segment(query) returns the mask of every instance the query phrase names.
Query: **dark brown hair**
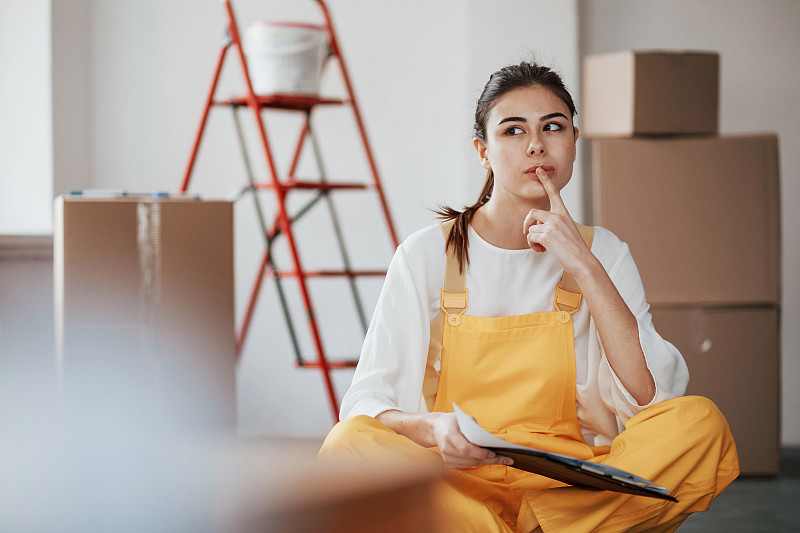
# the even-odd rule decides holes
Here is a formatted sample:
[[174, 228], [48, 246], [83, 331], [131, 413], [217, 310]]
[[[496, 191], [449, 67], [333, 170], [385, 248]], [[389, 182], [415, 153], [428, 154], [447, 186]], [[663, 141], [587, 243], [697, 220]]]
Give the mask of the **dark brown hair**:
[[[507, 66], [492, 74], [477, 102], [475, 113], [474, 136], [485, 143], [487, 138], [486, 133], [486, 123], [489, 115], [499, 98], [515, 89], [540, 86], [548, 90], [565, 103], [573, 118], [577, 113], [573, 100], [559, 75], [551, 68], [539, 65], [534, 62], [521, 62], [520, 64]], [[468, 229], [475, 212], [489, 200], [493, 191], [494, 179], [493, 172], [489, 170], [482, 190], [476, 202], [470, 206], [465, 206], [462, 212], [447, 206], [441, 206], [434, 212], [442, 220], [456, 220], [446, 244], [447, 250], [452, 248], [459, 262], [459, 268], [462, 274], [469, 263], [468, 250]]]

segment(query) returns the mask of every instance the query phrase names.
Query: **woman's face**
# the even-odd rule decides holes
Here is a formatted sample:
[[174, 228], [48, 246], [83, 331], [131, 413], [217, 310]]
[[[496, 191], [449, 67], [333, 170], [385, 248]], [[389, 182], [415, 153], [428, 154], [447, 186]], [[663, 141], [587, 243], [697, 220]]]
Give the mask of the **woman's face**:
[[482, 167], [493, 170], [494, 178], [493, 201], [533, 204], [545, 207], [549, 206], [547, 194], [535, 174], [536, 168], [542, 166], [559, 190], [567, 184], [571, 177], [576, 154], [577, 128], [573, 128], [569, 109], [566, 104], [547, 89], [538, 86], [514, 89], [499, 98], [490, 112], [485, 126], [486, 143], [475, 137], [474, 143], [481, 159]]

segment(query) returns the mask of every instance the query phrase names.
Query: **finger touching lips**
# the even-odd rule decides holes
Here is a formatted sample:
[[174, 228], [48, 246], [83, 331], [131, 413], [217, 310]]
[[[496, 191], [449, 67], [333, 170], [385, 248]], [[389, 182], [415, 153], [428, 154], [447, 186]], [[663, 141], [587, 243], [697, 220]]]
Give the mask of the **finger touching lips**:
[[547, 165], [535, 165], [523, 171], [527, 174], [534, 176], [538, 178], [542, 171], [549, 177], [552, 177], [555, 171], [554, 167]]

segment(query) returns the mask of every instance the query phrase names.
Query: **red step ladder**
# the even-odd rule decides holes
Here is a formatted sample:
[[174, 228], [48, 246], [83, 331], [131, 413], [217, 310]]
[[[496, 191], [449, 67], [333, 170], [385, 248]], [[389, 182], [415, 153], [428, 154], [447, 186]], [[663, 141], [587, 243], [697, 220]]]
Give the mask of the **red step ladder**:
[[[377, 195], [393, 245], [397, 247], [398, 241], [372, 152], [328, 9], [323, 0], [316, 0], [324, 18], [323, 26], [328, 36], [329, 56], [325, 63], [337, 62], [347, 97], [339, 99], [286, 94], [254, 94], [248, 68], [231, 2], [222, 0], [227, 21], [226, 36], [221, 48], [202, 116], [180, 190], [187, 191], [211, 106], [226, 106], [232, 110], [248, 181], [239, 193], [238, 198], [250, 193], [254, 200], [256, 213], [265, 244], [265, 248], [237, 336], [237, 357], [241, 354], [251, 323], [256, 302], [265, 276], [273, 277], [295, 354], [297, 367], [322, 370], [334, 421], [338, 421], [339, 406], [330, 373], [334, 369], [355, 367], [357, 360], [330, 360], [323, 346], [315, 312], [306, 282], [307, 278], [324, 276], [347, 277], [362, 327], [366, 333], [367, 321], [355, 281], [359, 276], [385, 276], [385, 271], [352, 269], [343, 238], [342, 228], [330, 194], [338, 190], [373, 190]], [[372, 179], [370, 183], [355, 183], [329, 182], [325, 173], [318, 142], [311, 125], [311, 114], [317, 106], [348, 106], [352, 111], [363, 146]], [[311, 271], [303, 269], [291, 226], [321, 201], [326, 201], [344, 266], [341, 270]], [[286, 177], [280, 178], [275, 166], [262, 112], [267, 109], [294, 111], [303, 114], [303, 123]], [[303, 357], [281, 280], [287, 277], [297, 278], [317, 359], [309, 360]], [[255, 119], [260, 142], [266, 162], [267, 182], [256, 181], [251, 167], [238, 114], [239, 108], [250, 108]], [[235, 50], [244, 78], [246, 94], [221, 100], [215, 98], [218, 80], [227, 54], [232, 46]], [[302, 149], [309, 140], [320, 176], [316, 181], [300, 180], [295, 177]], [[285, 238], [291, 255], [292, 268], [282, 270], [278, 268], [271, 252], [275, 241], [279, 237]], [[316, 195], [296, 213], [289, 215], [286, 203], [288, 194], [295, 190], [315, 191]], [[271, 190], [276, 200], [277, 215], [270, 225], [265, 218], [258, 192], [265, 189]]]

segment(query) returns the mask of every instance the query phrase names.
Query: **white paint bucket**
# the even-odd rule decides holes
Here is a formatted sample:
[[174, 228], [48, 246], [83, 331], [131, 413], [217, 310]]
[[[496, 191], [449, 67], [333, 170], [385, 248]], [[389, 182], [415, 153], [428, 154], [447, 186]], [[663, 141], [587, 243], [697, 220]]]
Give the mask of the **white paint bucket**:
[[248, 27], [245, 32], [243, 47], [246, 56], [253, 89], [256, 94], [277, 94], [318, 95], [323, 62], [328, 53], [327, 33], [324, 26], [299, 23], [281, 22], [256, 22]]

